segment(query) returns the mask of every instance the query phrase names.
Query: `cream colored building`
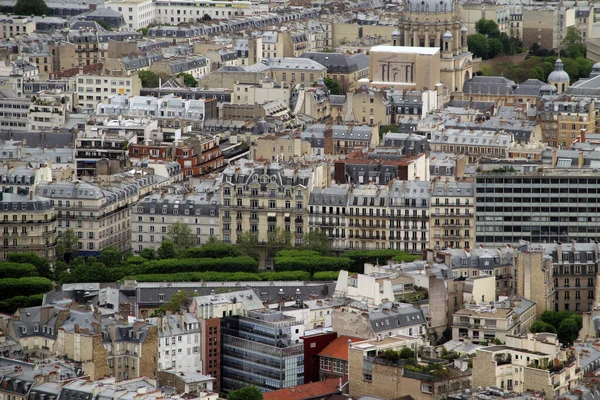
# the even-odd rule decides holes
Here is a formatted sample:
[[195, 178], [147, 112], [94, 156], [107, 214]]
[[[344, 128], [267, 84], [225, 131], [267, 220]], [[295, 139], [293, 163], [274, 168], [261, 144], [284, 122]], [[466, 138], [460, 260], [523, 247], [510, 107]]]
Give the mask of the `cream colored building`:
[[376, 46], [371, 49], [370, 56], [370, 63], [369, 76], [370, 84], [375, 87], [393, 87], [399, 90], [407, 89], [410, 90], [421, 90], [425, 88], [435, 88], [440, 82], [440, 48], [428, 47], [389, 46]]
[[18, 16], [0, 15], [0, 38], [5, 39], [18, 35], [27, 35], [35, 31], [35, 21], [34, 21], [28, 17], [22, 16]]
[[300, 136], [285, 135], [281, 136], [270, 135], [266, 135], [258, 138], [252, 147], [251, 152], [253, 158], [262, 160], [277, 161], [281, 160], [286, 161], [291, 161], [312, 154], [311, 144], [307, 141], [303, 141]]
[[[30, 104], [27, 124], [30, 131], [51, 131], [56, 127], [63, 127], [67, 119], [68, 111], [68, 102], [62, 103], [56, 99], [40, 97]], [[66, 94], [64, 98], [68, 98]]]
[[[303, 166], [292, 164], [250, 161], [242, 159], [223, 170], [220, 197], [221, 239], [226, 243], [236, 243], [239, 235], [246, 232], [254, 234], [262, 246], [269, 241], [269, 234], [278, 230], [288, 233], [291, 245], [300, 246], [304, 244], [304, 236], [308, 231], [307, 207], [311, 190], [314, 186], [325, 187], [329, 181], [329, 166], [325, 163]], [[271, 269], [271, 260], [267, 258], [266, 268]]]
[[[546, 399], [550, 400], [558, 397], [576, 386], [582, 375], [580, 371], [578, 352], [569, 350], [562, 350], [556, 334], [540, 333], [536, 334], [528, 333], [526, 337], [506, 336], [506, 345], [485, 347], [479, 348], [473, 361], [473, 386], [494, 386], [504, 390], [519, 393], [526, 391], [545, 392]], [[548, 369], [553, 366], [552, 372]]]
[[263, 61], [269, 68], [268, 75], [283, 85], [291, 86], [297, 84], [302, 84], [306, 87], [310, 87], [320, 78], [324, 78], [328, 75], [326, 67], [310, 59], [302, 58], [285, 57], [283, 58], [273, 58]]
[[156, 17], [156, 8], [153, 0], [111, 0], [105, 3], [105, 7], [122, 14], [128, 29], [134, 31], [146, 27], [154, 22]]
[[[488, 304], [490, 300], [486, 299], [486, 294], [482, 294], [484, 302], [480, 302], [481, 298], [477, 300], [476, 304], [466, 304], [464, 309], [459, 310], [453, 314], [452, 327], [452, 339], [477, 343], [483, 343], [495, 340], [506, 342], [508, 335], [518, 336], [527, 333], [535, 319], [535, 303], [522, 298], [512, 301], [506, 301]], [[487, 291], [487, 296], [491, 296], [492, 302], [494, 297], [493, 284], [491, 291]], [[489, 279], [494, 280], [493, 276], [480, 279]]]
[[102, 74], [100, 75], [78, 75], [72, 78], [72, 83], [77, 96], [79, 106], [89, 109], [95, 110], [98, 103], [106, 100], [110, 95], [120, 94], [130, 96], [139, 96], [141, 87], [141, 82], [137, 74], [117, 76], [113, 76]]
[[536, 43], [546, 49], [557, 49], [560, 47], [568, 28], [572, 26], [576, 26], [575, 8], [561, 4], [557, 5], [539, 6], [525, 6], [523, 9], [523, 44], [528, 47]]
[[231, 100], [232, 104], [262, 104], [274, 100], [279, 100], [289, 107], [289, 103], [291, 94], [289, 86], [280, 85], [274, 81], [265, 79], [260, 83], [245, 83], [239, 82], [234, 85]]
[[430, 209], [431, 223], [430, 248], [436, 250], [450, 248], [473, 248], [475, 241], [474, 190], [474, 184], [467, 182], [450, 182], [432, 181], [431, 196], [432, 196]]
[[6, 260], [9, 253], [20, 252], [32, 252], [54, 263], [56, 256], [55, 252], [57, 233], [55, 211], [50, 199], [33, 195], [33, 191], [26, 194], [8, 193], [0, 193], [0, 218], [3, 222], [2, 227], [3, 231], [2, 248], [0, 252], [0, 260]]

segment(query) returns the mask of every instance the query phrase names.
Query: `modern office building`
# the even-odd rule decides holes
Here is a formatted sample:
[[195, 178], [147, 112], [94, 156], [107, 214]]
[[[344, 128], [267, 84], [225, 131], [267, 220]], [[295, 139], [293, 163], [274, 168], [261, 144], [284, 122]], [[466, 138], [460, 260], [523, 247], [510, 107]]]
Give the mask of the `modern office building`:
[[475, 178], [476, 196], [475, 202], [476, 228], [476, 242], [488, 246], [503, 246], [507, 244], [516, 244], [521, 240], [537, 243], [571, 242], [586, 243], [597, 239], [600, 204], [600, 180], [597, 174], [590, 171], [564, 169], [548, 171], [518, 174], [501, 172], [494, 172], [477, 174]]
[[250, 312], [248, 317], [241, 316], [223, 317], [221, 321], [222, 343], [221, 358], [222, 370], [222, 391], [236, 390], [249, 385], [254, 385], [264, 392], [300, 385], [304, 383], [304, 344], [300, 338], [304, 335], [304, 327], [303, 322], [286, 316], [280, 312]]

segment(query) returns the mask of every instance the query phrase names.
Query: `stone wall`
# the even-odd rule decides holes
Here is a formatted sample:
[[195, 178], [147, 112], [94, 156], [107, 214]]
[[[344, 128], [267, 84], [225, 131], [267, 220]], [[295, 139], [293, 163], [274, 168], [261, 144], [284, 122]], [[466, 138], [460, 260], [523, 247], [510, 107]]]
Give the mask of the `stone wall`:
[[142, 346], [140, 361], [139, 376], [145, 376], [153, 379], [157, 377], [158, 349], [158, 327], [155, 325], [147, 325], [148, 332], [146, 338]]
[[493, 353], [482, 351], [478, 351], [476, 356], [473, 360], [473, 377], [472, 382], [474, 387], [479, 386], [485, 387], [490, 386], [496, 386], [496, 365], [493, 359]]

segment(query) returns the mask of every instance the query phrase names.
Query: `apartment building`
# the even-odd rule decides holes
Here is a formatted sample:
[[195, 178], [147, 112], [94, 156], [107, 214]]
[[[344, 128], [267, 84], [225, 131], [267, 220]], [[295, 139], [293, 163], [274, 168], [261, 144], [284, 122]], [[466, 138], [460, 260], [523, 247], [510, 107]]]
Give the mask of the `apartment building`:
[[0, 15], [0, 38], [5, 39], [13, 37], [17, 35], [27, 35], [35, 31], [35, 23], [30, 17], [22, 16]]
[[475, 244], [475, 224], [474, 205], [475, 201], [474, 184], [469, 182], [451, 182], [433, 181], [431, 187], [431, 206], [430, 210], [432, 231], [430, 241], [429, 248], [436, 250], [451, 248], [473, 248]]
[[128, 30], [135, 31], [146, 27], [154, 22], [156, 17], [156, 8], [153, 1], [149, 0], [112, 0], [105, 3], [105, 7], [122, 14]]
[[221, 205], [220, 215], [222, 222], [221, 239], [227, 243], [236, 243], [238, 235], [244, 232], [250, 232], [256, 235], [259, 243], [267, 243], [268, 235], [277, 228], [290, 233], [292, 244], [299, 246], [303, 244], [304, 236], [308, 229], [308, 222], [306, 216], [306, 208], [312, 188], [327, 186], [329, 169], [326, 163], [318, 163], [311, 166], [307, 165], [283, 164], [255, 161], [241, 160], [223, 170], [220, 195]]
[[[301, 84], [307, 87], [311, 87], [320, 78], [325, 78], [327, 75], [327, 68], [317, 62], [310, 59], [290, 57], [271, 57], [267, 59], [263, 59], [262, 63], [268, 67], [268, 74], [278, 82], [291, 87], [296, 84]], [[263, 45], [264, 47], [264, 38]]]
[[252, 158], [274, 161], [280, 160], [291, 161], [298, 159], [307, 155], [311, 155], [312, 151], [310, 143], [302, 140], [300, 136], [286, 135], [279, 136], [271, 135], [264, 135], [266, 136], [259, 137], [251, 150]]
[[199, 1], [181, 0], [159, 0], [155, 2], [155, 19], [157, 23], [177, 25], [181, 23], [196, 23], [207, 15], [216, 20], [225, 20], [239, 16], [252, 16], [264, 14], [268, 11], [268, 7], [254, 4], [250, 1], [246, 1], [236, 0], [231, 2], [227, 1], [221, 1], [203, 0]]
[[522, 15], [523, 25], [523, 44], [528, 47], [536, 43], [546, 49], [557, 49], [560, 47], [568, 28], [576, 24], [575, 14], [576, 12], [575, 8], [567, 5], [560, 4], [549, 6], [524, 6]]
[[169, 59], [164, 59], [151, 64], [149, 70], [160, 75], [175, 76], [181, 73], [186, 73], [192, 75], [194, 78], [199, 79], [206, 75], [210, 72], [210, 60], [206, 57], [198, 55], [188, 56], [188, 57]]
[[475, 178], [475, 186], [476, 242], [488, 246], [502, 246], [506, 244], [517, 244], [521, 239], [534, 243], [575, 242], [584, 243], [596, 240], [596, 194], [600, 189], [600, 182], [593, 173], [582, 170], [561, 170], [557, 169], [542, 173], [526, 172], [519, 174], [493, 172], [477, 174]]
[[371, 182], [375, 184], [386, 184], [394, 179], [405, 180], [429, 180], [429, 157], [424, 153], [403, 156], [397, 149], [378, 148], [368, 151], [357, 151], [349, 155], [344, 159], [336, 160], [334, 164], [334, 180], [339, 184], [350, 183], [367, 184]]
[[596, 132], [596, 127], [600, 118], [599, 114], [595, 107], [595, 99], [588, 97], [575, 96], [564, 94], [554, 98], [541, 98], [538, 104], [537, 120], [542, 129], [543, 137], [543, 141], [549, 145], [555, 147], [560, 146], [564, 148], [570, 148], [572, 144], [576, 142], [582, 130], [591, 133]]
[[281, 85], [272, 80], [266, 79], [259, 83], [249, 83], [239, 82], [234, 84], [233, 89], [233, 95], [230, 101], [234, 104], [263, 104], [266, 102], [274, 100], [279, 100], [284, 104], [289, 106], [289, 102], [291, 95], [290, 87]]
[[433, 399], [444, 396], [449, 392], [460, 389], [466, 389], [471, 387], [471, 372], [448, 368], [447, 374], [443, 376], [424, 372], [420, 373], [411, 371], [407, 368], [403, 368], [402, 364], [386, 360], [382, 355], [387, 350], [399, 351], [405, 348], [416, 349], [421, 343], [420, 339], [415, 339], [402, 336], [379, 338], [352, 343], [348, 350], [349, 372], [349, 392], [350, 396], [359, 398], [366, 395], [382, 398], [397, 398], [409, 393], [416, 400], [422, 400]]
[[512, 135], [493, 131], [476, 131], [457, 129], [447, 129], [440, 132], [432, 132], [429, 143], [432, 151], [448, 153], [463, 154], [467, 156], [470, 163], [473, 163], [483, 156], [501, 158], [506, 158], [510, 149], [513, 147], [514, 140]]
[[70, 26], [67, 41], [75, 46], [74, 48], [76, 65], [80, 67], [96, 64], [103, 61], [108, 55], [108, 45], [110, 41], [119, 41], [136, 40], [142, 37], [141, 33], [133, 31], [116, 32], [104, 30], [96, 21], [77, 21]]
[[[486, 303], [470, 304], [466, 304], [464, 309], [459, 310], [453, 314], [452, 325], [452, 339], [470, 341], [474, 343], [479, 343], [497, 340], [505, 343], [507, 335], [518, 336], [529, 332], [529, 329], [536, 318], [536, 307], [535, 303], [523, 298], [519, 298], [516, 300], [507, 300], [493, 303], [493, 305]], [[478, 302], [480, 299], [473, 299]]]
[[313, 149], [321, 149], [318, 154], [339, 155], [347, 155], [357, 151], [365, 151], [378, 145], [379, 139], [377, 128], [365, 125], [329, 125], [318, 123], [310, 126], [302, 132], [301, 138], [310, 142]]
[[15, 97], [13, 98], [4, 98], [0, 99], [0, 128], [4, 130], [13, 130], [14, 132], [27, 131], [27, 122], [30, 104], [30, 100], [26, 98]]
[[167, 238], [167, 234], [171, 225], [178, 222], [186, 224], [196, 236], [198, 244], [206, 243], [212, 237], [219, 237], [220, 233], [219, 214], [219, 207], [218, 202], [219, 196], [218, 185], [206, 181], [194, 192], [183, 194], [172, 193], [164, 194], [152, 194], [143, 198], [133, 209], [132, 222], [132, 247], [135, 252], [141, 252], [144, 248], [158, 249], [162, 241]]
[[581, 376], [578, 353], [572, 350], [561, 350], [561, 346], [555, 334], [545, 333], [534, 334], [529, 332], [525, 337], [507, 336], [505, 345], [493, 346], [479, 348], [473, 361], [473, 386], [479, 386], [486, 387], [491, 386], [517, 393], [528, 391], [542, 392], [548, 400], [555, 398], [570, 390], [576, 386]]
[[133, 119], [112, 119], [104, 117], [89, 118], [83, 131], [79, 131], [75, 139], [75, 155], [77, 172], [77, 176], [90, 176], [107, 175], [119, 173], [124, 166], [127, 158], [129, 144], [142, 143], [158, 137], [158, 121], [149, 118]]
[[129, 96], [139, 96], [141, 87], [141, 82], [137, 74], [129, 75], [111, 75], [110, 72], [106, 72], [101, 75], [79, 75], [71, 79], [74, 91], [77, 92], [78, 106], [95, 111], [98, 104], [108, 99], [109, 96], [113, 96], [117, 94]]
[[555, 309], [555, 292], [554, 281], [552, 277], [553, 272], [552, 261], [550, 257], [546, 257], [541, 248], [536, 250], [531, 247], [523, 248], [517, 253], [514, 261], [516, 272], [516, 291], [517, 295], [528, 299], [536, 303], [536, 315], [538, 319], [545, 310], [551, 310]]
[[63, 127], [68, 117], [69, 105], [67, 98], [63, 101], [44, 96], [41, 96], [29, 105], [29, 113], [27, 117], [27, 128], [31, 131], [51, 131], [57, 127]]
[[56, 256], [57, 225], [54, 207], [50, 199], [34, 195], [33, 191], [25, 189], [18, 189], [13, 193], [0, 193], [0, 218], [3, 228], [2, 250], [0, 254], [0, 260], [6, 260], [9, 253], [20, 252], [32, 252], [54, 263]]
[[200, 322], [192, 313], [178, 313], [171, 315], [166, 315], [149, 319], [152, 323], [158, 326], [158, 370], [167, 370], [176, 373], [184, 373], [195, 372], [202, 369], [200, 363]]
[[141, 192], [155, 186], [160, 180], [158, 176], [148, 175], [134, 180], [116, 180], [108, 184], [99, 185], [81, 182], [42, 182], [36, 186], [36, 195], [49, 198], [51, 204], [56, 210], [57, 226], [59, 236], [67, 229], [74, 230], [79, 240], [78, 245], [79, 255], [92, 256], [99, 254], [102, 249], [109, 247], [114, 247], [123, 252], [131, 249], [131, 208], [138, 200]]
[[[305, 335], [303, 321], [298, 321], [294, 318], [286, 316], [280, 312], [250, 312], [248, 316], [228, 316], [221, 319], [222, 345], [222, 390], [226, 392], [248, 386], [253, 385], [264, 391], [268, 391], [297, 386], [304, 383], [304, 350], [303, 343], [300, 338]], [[254, 332], [260, 332], [259, 336]]]

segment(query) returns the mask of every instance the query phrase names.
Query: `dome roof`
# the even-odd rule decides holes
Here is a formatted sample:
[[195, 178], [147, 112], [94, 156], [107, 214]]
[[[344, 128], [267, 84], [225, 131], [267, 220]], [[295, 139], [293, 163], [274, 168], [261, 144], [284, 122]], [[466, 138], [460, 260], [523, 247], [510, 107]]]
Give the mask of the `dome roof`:
[[467, 27], [463, 24], [461, 28], [461, 32], [463, 33], [467, 33], [468, 31]]
[[444, 39], [451, 40], [453, 37], [450, 31], [448, 30], [442, 35], [442, 39]]
[[454, 11], [454, 4], [453, 0], [404, 0], [405, 11], [415, 13], [450, 13]]
[[561, 59], [559, 57], [555, 63], [555, 67], [554, 71], [549, 74], [548, 78], [548, 82], [555, 82], [560, 83], [565, 82], [569, 82], [570, 78], [568, 74], [568, 73], [563, 70], [563, 64]]
[[600, 61], [599, 63], [595, 63], [592, 68], [592, 70], [600, 70]]

